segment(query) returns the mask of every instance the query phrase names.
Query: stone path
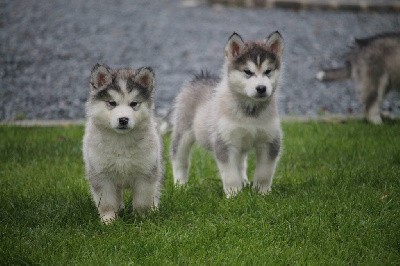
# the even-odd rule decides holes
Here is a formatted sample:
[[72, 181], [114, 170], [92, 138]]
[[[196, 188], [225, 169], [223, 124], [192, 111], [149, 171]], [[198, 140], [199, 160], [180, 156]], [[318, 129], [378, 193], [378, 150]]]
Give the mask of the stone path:
[[[339, 66], [342, 62], [341, 55], [345, 54], [355, 37], [364, 37], [385, 31], [400, 30], [400, 14], [396, 13], [302, 10], [275, 8], [236, 8], [191, 1], [171, 0], [156, 1], [142, 0], [133, 1], [129, 0], [102, 1], [88, 0], [37, 0], [33, 1], [17, 0], [2, 0], [0, 4], [0, 121], [22, 120], [83, 119], [85, 115], [84, 108], [88, 90], [88, 79], [92, 66], [100, 61], [113, 67], [128, 66], [151, 66], [155, 69], [157, 83], [156, 106], [158, 112], [170, 108], [180, 86], [204, 68], [218, 75], [223, 62], [223, 51], [226, 41], [233, 31], [240, 33], [244, 39], [262, 39], [277, 29], [282, 33], [285, 41], [284, 64], [285, 68], [280, 95], [280, 112], [284, 115], [317, 116], [323, 114], [360, 115], [363, 109], [354, 91], [352, 82], [321, 83], [315, 79], [315, 75], [322, 66]], [[396, 115], [400, 115], [400, 98], [398, 93], [392, 93], [384, 100], [384, 111]]]
[[262, 7], [271, 8], [275, 7], [297, 9], [311, 9], [334, 10], [364, 11], [393, 12], [400, 12], [400, 0], [208, 0], [209, 3], [214, 4], [219, 4], [236, 6], [257, 7]]

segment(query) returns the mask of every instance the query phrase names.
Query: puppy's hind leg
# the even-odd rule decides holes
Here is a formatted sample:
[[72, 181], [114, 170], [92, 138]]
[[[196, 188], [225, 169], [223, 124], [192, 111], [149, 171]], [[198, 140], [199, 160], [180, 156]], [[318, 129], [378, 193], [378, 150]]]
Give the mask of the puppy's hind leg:
[[191, 149], [195, 141], [194, 133], [190, 130], [187, 131], [182, 133], [178, 133], [174, 132], [172, 138], [171, 157], [172, 161], [173, 171], [174, 184], [179, 186], [188, 183], [188, 174], [190, 163], [190, 155]]
[[367, 119], [370, 123], [378, 125], [382, 123], [382, 119], [380, 114], [382, 101], [389, 83], [388, 75], [386, 74], [381, 77], [378, 83], [370, 83], [367, 88], [365, 94], [365, 100], [366, 115]]

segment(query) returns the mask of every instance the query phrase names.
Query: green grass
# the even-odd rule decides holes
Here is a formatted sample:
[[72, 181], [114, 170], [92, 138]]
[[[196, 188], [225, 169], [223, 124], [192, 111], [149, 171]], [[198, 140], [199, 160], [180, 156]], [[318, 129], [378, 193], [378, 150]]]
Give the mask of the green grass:
[[[355, 264], [379, 265], [400, 264], [400, 123], [373, 126], [358, 121], [342, 124], [305, 123], [284, 123], [284, 149], [274, 182], [272, 194], [262, 197], [247, 188], [234, 199], [228, 200], [224, 198], [218, 171], [210, 153], [198, 148], [194, 149], [189, 185], [182, 189], [174, 189], [170, 164], [165, 150], [166, 166], [166, 178], [160, 210], [143, 218], [132, 214], [132, 208], [127, 208], [120, 219], [110, 226], [101, 225], [85, 180], [81, 151], [82, 127], [28, 128], [0, 126], [0, 264], [66, 264], [87, 265], [152, 264], [174, 265], [179, 264], [255, 264], [297, 264], [328, 265]], [[254, 170], [254, 159], [251, 155], [249, 166], [250, 177]], [[129, 206], [129, 194], [124, 201]], [[168, 136], [164, 144], [170, 145]]]

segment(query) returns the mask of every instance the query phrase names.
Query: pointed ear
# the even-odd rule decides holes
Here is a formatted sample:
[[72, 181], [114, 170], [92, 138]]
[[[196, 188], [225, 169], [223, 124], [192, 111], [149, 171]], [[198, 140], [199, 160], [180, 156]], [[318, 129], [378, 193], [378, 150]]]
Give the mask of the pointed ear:
[[90, 83], [94, 89], [101, 89], [105, 87], [111, 83], [112, 81], [112, 76], [110, 70], [110, 68], [106, 65], [97, 63], [93, 68], [91, 72], [91, 78]]
[[243, 50], [245, 46], [245, 44], [243, 40], [240, 35], [235, 32], [230, 36], [230, 37], [225, 47], [225, 56], [230, 59], [232, 59], [238, 56]]
[[154, 77], [155, 79], [154, 71], [149, 67], [142, 67], [137, 70], [137, 73], [135, 77], [135, 82], [139, 84], [144, 87], [152, 90], [154, 86]]
[[269, 51], [270, 51], [279, 57], [281, 57], [283, 52], [284, 44], [282, 35], [277, 31], [275, 31], [269, 36], [265, 39], [265, 44], [267, 47]]

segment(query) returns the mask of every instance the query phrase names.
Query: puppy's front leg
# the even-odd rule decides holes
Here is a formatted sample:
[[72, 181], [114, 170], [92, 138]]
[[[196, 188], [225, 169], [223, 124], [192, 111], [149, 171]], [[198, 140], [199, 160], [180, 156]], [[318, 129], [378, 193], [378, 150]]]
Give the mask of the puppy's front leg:
[[145, 177], [141, 178], [137, 178], [134, 185], [133, 190], [133, 197], [132, 199], [133, 209], [137, 211], [141, 214], [143, 214], [148, 211], [152, 210], [156, 210], [158, 207], [159, 199], [158, 182], [150, 178], [152, 177]]
[[241, 156], [239, 164], [239, 170], [241, 174], [242, 180], [243, 185], [245, 186], [249, 185], [249, 183], [247, 175], [247, 153], [242, 153]]
[[273, 142], [261, 145], [256, 148], [256, 166], [254, 178], [253, 183], [253, 188], [261, 194], [264, 195], [270, 192], [274, 173], [278, 159], [280, 150], [280, 136], [278, 135], [271, 141]]
[[240, 191], [242, 190], [243, 185], [242, 174], [240, 170], [242, 162], [242, 156], [240, 152], [235, 147], [226, 145], [221, 139], [217, 139], [214, 148], [215, 155], [217, 163], [223, 184], [224, 191], [228, 199], [234, 196]]
[[100, 178], [96, 180], [90, 180], [91, 186], [91, 190], [93, 197], [93, 199], [98, 209], [99, 214], [102, 222], [106, 224], [110, 224], [114, 220], [116, 219], [118, 210], [122, 204], [122, 193], [121, 189], [117, 187], [114, 183], [110, 181], [105, 177], [104, 178]]

